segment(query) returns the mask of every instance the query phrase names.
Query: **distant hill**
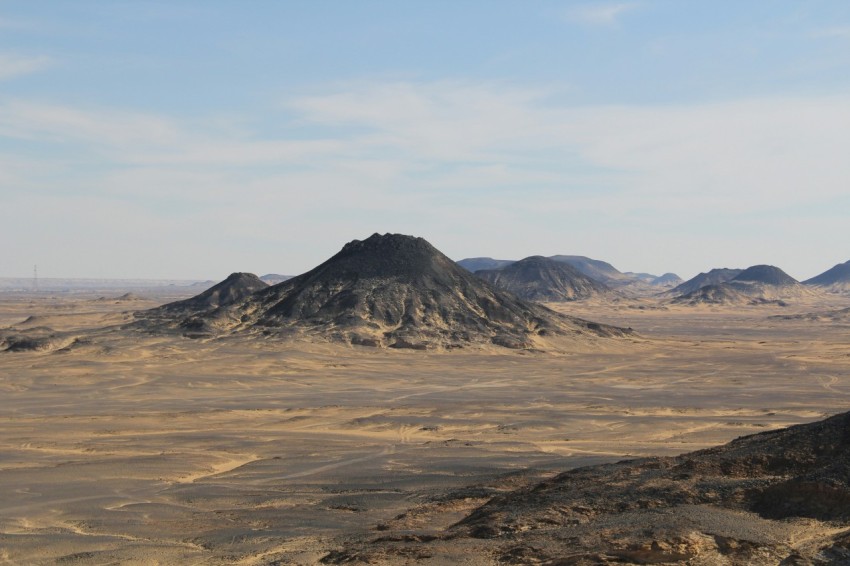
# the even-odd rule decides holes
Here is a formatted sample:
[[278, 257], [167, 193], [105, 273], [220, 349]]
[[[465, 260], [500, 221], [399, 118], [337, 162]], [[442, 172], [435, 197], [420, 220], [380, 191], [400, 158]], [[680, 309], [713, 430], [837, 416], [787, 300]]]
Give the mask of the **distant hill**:
[[677, 274], [668, 272], [650, 281], [650, 285], [658, 287], [674, 287], [682, 283], [684, 281]]
[[292, 278], [293, 276], [289, 275], [273, 274], [267, 274], [259, 277], [261, 278], [259, 279], [270, 285], [274, 285], [283, 282]]
[[478, 257], [476, 258], [468, 258], [458, 261], [457, 264], [469, 271], [473, 273], [480, 270], [485, 270], [500, 269], [515, 262], [515, 260], [502, 260], [485, 257]]
[[838, 292], [846, 292], [850, 291], [850, 260], [844, 263], [838, 264], [821, 274], [803, 282], [806, 285], [819, 287], [829, 291]]
[[[175, 330], [184, 329], [197, 334], [214, 335], [219, 332], [288, 337], [296, 336], [365, 346], [420, 349], [460, 347], [474, 343], [525, 349], [534, 348], [553, 337], [562, 336], [574, 341], [627, 335], [630, 331], [566, 316], [497, 289], [462, 268], [421, 238], [395, 234], [375, 234], [364, 241], [355, 240], [345, 245], [340, 252], [312, 270], [274, 286], [261, 288], [225, 307], [210, 312], [202, 295], [178, 304], [199, 307], [196, 311], [163, 307], [139, 314], [146, 329]], [[179, 316], [169, 316], [173, 310]]]
[[707, 285], [673, 299], [671, 303], [694, 306], [701, 305], [743, 305], [749, 303], [750, 298], [726, 284], [720, 284], [716, 285]]
[[691, 279], [680, 284], [669, 292], [672, 294], [681, 295], [685, 295], [708, 285], [718, 285], [731, 280], [743, 271], [742, 269], [716, 268], [706, 272], [701, 273]]
[[687, 294], [674, 298], [670, 303], [691, 306], [707, 305], [724, 306], [765, 305], [787, 306], [784, 301], [777, 299], [770, 299], [758, 297], [751, 297], [735, 288], [732, 284], [727, 283], [723, 283], [718, 285], [707, 285]]
[[609, 287], [588, 277], [567, 263], [559, 262], [540, 256], [532, 256], [511, 264], [501, 269], [479, 270], [474, 274], [497, 287], [511, 292], [523, 299], [542, 302], [572, 301], [610, 293]]
[[778, 267], [767, 265], [758, 265], [747, 268], [727, 283], [737, 291], [755, 299], [766, 300], [777, 300], [800, 299], [817, 295], [811, 289], [801, 284]]
[[758, 283], [776, 286], [793, 286], [800, 283], [796, 280], [777, 267], [769, 265], [755, 265], [746, 269], [733, 278], [731, 281], [735, 282]]
[[196, 315], [209, 312], [235, 303], [262, 289], [268, 288], [268, 284], [260, 280], [255, 274], [237, 272], [232, 274], [221, 282], [209, 288], [200, 294], [187, 299], [171, 303], [153, 309], [148, 313], [190, 313]]
[[585, 275], [597, 281], [604, 283], [608, 286], [627, 283], [635, 279], [619, 271], [609, 263], [599, 260], [592, 259], [584, 256], [564, 255], [555, 255], [549, 257], [549, 259], [568, 264], [572, 266]]

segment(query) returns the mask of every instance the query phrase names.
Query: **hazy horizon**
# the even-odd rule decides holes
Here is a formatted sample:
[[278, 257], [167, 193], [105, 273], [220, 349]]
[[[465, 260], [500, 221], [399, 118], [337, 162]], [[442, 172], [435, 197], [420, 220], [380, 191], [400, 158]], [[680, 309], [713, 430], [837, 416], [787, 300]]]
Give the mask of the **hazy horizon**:
[[850, 166], [843, 153], [850, 139], [850, 4], [836, 1], [745, 3], [729, 7], [659, 0], [577, 2], [333, 3], [186, 1], [117, 3], [90, 1], [39, 3], [12, 0], [0, 4], [0, 235], [6, 243], [0, 277], [29, 278], [36, 263], [41, 277], [132, 279], [221, 279], [233, 271], [295, 275], [317, 266], [349, 241], [384, 231], [422, 236], [452, 259], [486, 256], [503, 259], [560, 254], [582, 255], [608, 262], [623, 272], [676, 273], [686, 279], [713, 268], [772, 264], [802, 281], [850, 259], [846, 243]]

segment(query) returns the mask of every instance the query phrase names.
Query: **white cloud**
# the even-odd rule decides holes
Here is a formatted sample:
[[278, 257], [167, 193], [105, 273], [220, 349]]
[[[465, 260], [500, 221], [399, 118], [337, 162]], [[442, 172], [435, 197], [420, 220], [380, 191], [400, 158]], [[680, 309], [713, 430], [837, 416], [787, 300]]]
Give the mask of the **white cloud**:
[[[57, 216], [51, 237], [81, 238], [79, 249], [95, 245], [102, 232], [116, 233], [115, 240], [144, 245], [140, 221], [101, 220], [100, 213], [137, 214], [166, 235], [154, 239], [158, 247], [184, 233], [181, 249], [200, 262], [191, 272], [156, 272], [157, 276], [199, 276], [228, 258], [203, 251], [212, 247], [259, 263], [264, 253], [281, 263], [256, 267], [262, 271], [304, 271], [348, 239], [380, 231], [402, 231], [432, 238], [451, 255], [489, 254], [580, 253], [600, 257], [632, 270], [702, 270], [717, 265], [746, 265], [743, 250], [782, 254], [782, 249], [799, 249], [816, 236], [758, 220], [791, 216], [820, 217], [824, 233], [841, 234], [844, 219], [830, 203], [845, 197], [850, 167], [843, 150], [850, 145], [850, 96], [781, 97], [674, 106], [572, 106], [557, 102], [556, 90], [521, 88], [499, 83], [443, 82], [427, 83], [359, 83], [285, 101], [287, 115], [305, 135], [256, 136], [222, 122], [189, 123], [165, 117], [110, 110], [88, 110], [15, 101], [0, 104], [0, 136], [29, 141], [0, 150], [0, 192], [20, 198], [4, 199], [8, 227], [28, 228], [16, 219], [38, 216], [35, 205], [67, 210], [76, 197], [82, 204], [73, 215]], [[847, 252], [827, 243], [798, 260], [802, 276], [813, 263], [835, 264]], [[317, 243], [308, 245], [275, 247], [288, 239]], [[717, 250], [693, 251], [706, 242], [717, 242]], [[762, 256], [749, 263], [783, 260]], [[50, 151], [25, 150], [43, 143]], [[596, 234], [576, 242], [576, 234]], [[94, 227], [77, 231], [73, 223]], [[20, 256], [24, 268], [34, 260]]]
[[588, 25], [596, 25], [609, 26], [615, 24], [626, 13], [636, 8], [638, 4], [631, 2], [612, 3], [600, 2], [580, 5], [572, 8], [567, 11], [567, 18], [571, 21]]
[[839, 38], [850, 39], [850, 24], [845, 26], [835, 26], [822, 28], [815, 30], [811, 33], [812, 36], [818, 38]]
[[0, 53], [0, 80], [9, 79], [17, 76], [29, 74], [37, 72], [51, 65], [53, 60], [48, 57], [43, 56], [35, 57], [23, 57]]

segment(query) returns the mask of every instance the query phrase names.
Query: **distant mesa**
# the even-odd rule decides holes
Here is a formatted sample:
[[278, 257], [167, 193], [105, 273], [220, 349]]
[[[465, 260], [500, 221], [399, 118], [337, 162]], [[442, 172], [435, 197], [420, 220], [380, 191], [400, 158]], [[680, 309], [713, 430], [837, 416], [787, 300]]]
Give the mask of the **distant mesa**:
[[684, 295], [694, 292], [703, 287], [711, 285], [717, 285], [728, 282], [733, 279], [743, 271], [742, 269], [716, 268], [706, 272], [701, 273], [691, 279], [680, 284], [671, 290], [671, 294]]
[[531, 256], [500, 269], [480, 270], [474, 274], [498, 288], [508, 291], [525, 300], [543, 302], [574, 301], [612, 293], [609, 287], [588, 277], [569, 264], [557, 261], [541, 256]]
[[[656, 292], [652, 288], [666, 289], [677, 285], [683, 281], [675, 273], [669, 273], [659, 276], [648, 273], [621, 272], [608, 262], [577, 255], [554, 255], [547, 258], [560, 263], [569, 265], [583, 275], [610, 288], [641, 293], [648, 292]], [[456, 263], [472, 272], [501, 270], [517, 262], [513, 260], [501, 260], [488, 257], [465, 258]]]
[[501, 260], [488, 257], [479, 257], [477, 258], [468, 258], [458, 261], [457, 264], [469, 271], [473, 273], [482, 270], [487, 270], [500, 269], [516, 262], [513, 260]]
[[[457, 265], [422, 238], [393, 234], [375, 234], [364, 241], [355, 240], [345, 245], [340, 252], [309, 272], [270, 287], [260, 286], [246, 274], [235, 274], [209, 291], [193, 298], [139, 314], [148, 327], [181, 329], [211, 334], [220, 332], [291, 336], [369, 346], [420, 349], [461, 347], [474, 343], [526, 349], [536, 348], [553, 337], [589, 338], [623, 336], [631, 331], [562, 315], [536, 304], [526, 302], [493, 287]], [[239, 284], [240, 295], [224, 308], [221, 300], [213, 301], [210, 292], [233, 285], [234, 280], [254, 283], [249, 289]], [[212, 303], [220, 305], [211, 311]]]
[[290, 275], [272, 274], [267, 274], [260, 277], [260, 281], [261, 280], [269, 285], [274, 285], [288, 280], [294, 277]]
[[807, 285], [819, 287], [828, 291], [844, 293], [850, 292], [850, 261], [838, 264], [821, 274], [805, 281], [803, 283]]

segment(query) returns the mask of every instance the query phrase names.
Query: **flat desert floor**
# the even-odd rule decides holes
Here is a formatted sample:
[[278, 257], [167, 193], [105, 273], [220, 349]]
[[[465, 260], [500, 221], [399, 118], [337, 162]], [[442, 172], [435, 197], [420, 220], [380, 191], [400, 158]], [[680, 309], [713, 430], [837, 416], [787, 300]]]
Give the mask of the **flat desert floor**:
[[[651, 301], [627, 305], [565, 304], [553, 308], [592, 320], [632, 327], [639, 334], [632, 339], [577, 345], [573, 351], [532, 353], [500, 349], [441, 352], [390, 351], [340, 345], [229, 338], [209, 341], [101, 330], [70, 348], [54, 352], [0, 352], [0, 564], [313, 564], [350, 540], [401, 528], [438, 530], [454, 523], [494, 494], [578, 466], [645, 455], [671, 455], [723, 443], [742, 435], [814, 420], [850, 409], [850, 323], [772, 317], [850, 307], [849, 299], [834, 297], [819, 303], [733, 308], [660, 307]], [[0, 295], [0, 327], [37, 325], [78, 333], [130, 321], [129, 311], [156, 306], [165, 299], [107, 300], [78, 296]], [[491, 559], [480, 553], [454, 557], [474, 565]]]

